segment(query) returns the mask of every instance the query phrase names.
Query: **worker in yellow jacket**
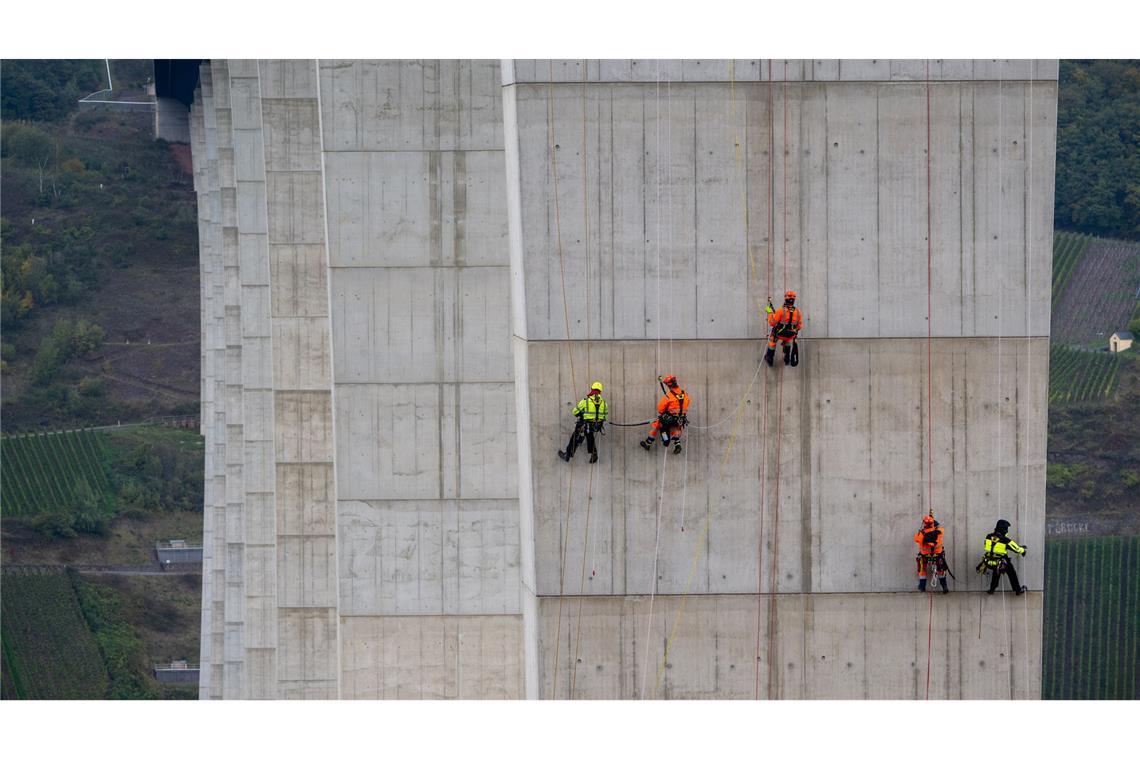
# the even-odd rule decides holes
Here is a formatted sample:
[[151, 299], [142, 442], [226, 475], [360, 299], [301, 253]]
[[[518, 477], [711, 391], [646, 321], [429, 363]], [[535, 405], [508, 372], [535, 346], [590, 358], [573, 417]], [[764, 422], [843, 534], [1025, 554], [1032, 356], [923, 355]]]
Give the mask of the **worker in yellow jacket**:
[[992, 572], [992, 577], [987, 594], [993, 594], [997, 588], [1002, 574], [1007, 574], [1010, 584], [1016, 595], [1022, 595], [1027, 587], [1020, 585], [1016, 571], [1011, 562], [1009, 551], [1024, 556], [1027, 548], [1020, 545], [1007, 536], [1010, 524], [1007, 520], [998, 519], [994, 531], [987, 535], [984, 542], [984, 556], [977, 568], [978, 572]]
[[579, 401], [572, 412], [576, 420], [575, 426], [565, 450], [560, 450], [557, 455], [565, 461], [569, 462], [580, 443], [585, 439], [590, 457], [590, 463], [596, 463], [598, 459], [594, 434], [604, 433], [604, 424], [608, 416], [608, 406], [601, 394], [604, 389], [602, 382], [594, 382], [585, 398]]

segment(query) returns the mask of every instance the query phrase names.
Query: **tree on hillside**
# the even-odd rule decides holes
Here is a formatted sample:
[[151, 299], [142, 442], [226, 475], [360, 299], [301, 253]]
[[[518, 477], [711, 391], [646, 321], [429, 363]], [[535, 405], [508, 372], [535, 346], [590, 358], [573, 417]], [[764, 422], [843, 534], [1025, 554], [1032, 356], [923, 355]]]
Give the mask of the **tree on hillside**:
[[5, 119], [19, 119], [35, 121], [59, 121], [76, 109], [79, 99], [106, 86], [105, 63], [100, 60], [4, 60], [0, 70], [0, 111]]
[[1118, 238], [1140, 239], [1140, 61], [1115, 60], [1061, 61], [1058, 98], [1055, 221], [1056, 227]]
[[3, 136], [0, 140], [0, 151], [5, 157], [9, 157], [20, 163], [37, 169], [39, 178], [39, 195], [44, 195], [44, 182], [48, 169], [54, 166], [59, 147], [48, 134], [31, 124], [5, 123], [3, 127]]

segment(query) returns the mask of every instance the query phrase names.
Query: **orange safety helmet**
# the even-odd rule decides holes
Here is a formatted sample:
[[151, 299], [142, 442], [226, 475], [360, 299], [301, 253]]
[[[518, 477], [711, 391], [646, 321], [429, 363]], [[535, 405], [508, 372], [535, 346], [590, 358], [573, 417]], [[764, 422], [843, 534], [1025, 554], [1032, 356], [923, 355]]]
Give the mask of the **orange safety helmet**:
[[677, 387], [677, 381], [675, 376], [670, 374], [663, 377], [662, 380], [667, 386], [672, 387]]
[[794, 301], [797, 297], [796, 291], [792, 290], [788, 290], [785, 294], [785, 301], [790, 300]]
[[934, 518], [930, 515], [925, 515], [922, 520], [924, 526], [932, 526], [935, 522]]

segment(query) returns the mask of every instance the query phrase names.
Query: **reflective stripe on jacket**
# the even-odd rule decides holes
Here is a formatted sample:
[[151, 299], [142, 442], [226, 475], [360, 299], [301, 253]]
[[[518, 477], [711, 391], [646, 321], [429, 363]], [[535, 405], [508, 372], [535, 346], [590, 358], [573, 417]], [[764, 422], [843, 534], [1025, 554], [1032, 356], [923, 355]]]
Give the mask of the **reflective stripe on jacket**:
[[599, 393], [594, 395], [590, 395], [578, 402], [573, 412], [574, 416], [579, 417], [586, 421], [605, 421], [608, 416], [608, 405]]
[[[914, 540], [919, 546], [919, 550], [920, 554], [940, 554], [943, 550], [943, 530], [941, 526], [936, 526], [927, 531], [922, 529], [914, 535]], [[933, 533], [934, 535], [930, 541], [925, 540], [927, 533]]]
[[661, 398], [657, 405], [657, 411], [659, 415], [670, 414], [678, 417], [687, 413], [690, 403], [690, 398], [682, 389], [671, 390], [669, 393]]
[[802, 313], [794, 307], [781, 307], [768, 315], [768, 323], [777, 335], [784, 335], [788, 336], [795, 335], [802, 329]]
[[992, 533], [987, 535], [984, 541], [984, 549], [986, 561], [990, 564], [995, 564], [999, 561], [1007, 559], [1009, 549], [1018, 554], [1025, 554], [1025, 549], [1009, 538], [996, 533]]

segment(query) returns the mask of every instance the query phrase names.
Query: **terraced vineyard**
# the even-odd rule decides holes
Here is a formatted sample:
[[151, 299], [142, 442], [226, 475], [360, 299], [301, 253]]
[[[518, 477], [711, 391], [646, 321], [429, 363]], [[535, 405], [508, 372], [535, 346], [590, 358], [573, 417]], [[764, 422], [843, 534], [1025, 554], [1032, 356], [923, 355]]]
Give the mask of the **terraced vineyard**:
[[1140, 699], [1140, 586], [1135, 577], [1140, 568], [1140, 536], [1047, 540], [1045, 561], [1046, 585], [1044, 617], [1043, 684], [1042, 696], [1046, 699]]
[[1116, 392], [1119, 382], [1120, 365], [1130, 359], [1103, 352], [1096, 352], [1070, 348], [1052, 343], [1050, 347], [1049, 398], [1050, 403], [1065, 403], [1096, 400], [1112, 396]]
[[1114, 331], [1124, 329], [1137, 304], [1140, 293], [1140, 244], [1104, 238], [1078, 236], [1065, 233], [1055, 233], [1055, 241], [1051, 335], [1053, 341], [1071, 345], [1107, 345], [1108, 337]]
[[105, 470], [109, 452], [103, 434], [91, 431], [68, 431], [0, 438], [0, 513], [5, 517], [29, 516], [39, 513], [74, 508], [84, 482], [98, 501], [108, 505], [112, 490]]
[[1092, 239], [1091, 235], [1058, 231], [1054, 231], [1054, 240], [1052, 286], [1052, 300], [1055, 304], [1058, 297], [1064, 290], [1081, 254]]
[[109, 680], [99, 648], [81, 612], [71, 580], [65, 573], [58, 571], [9, 570], [3, 573], [2, 616], [0, 620], [0, 639], [3, 655], [2, 698], [7, 699], [101, 699], [106, 697]]

